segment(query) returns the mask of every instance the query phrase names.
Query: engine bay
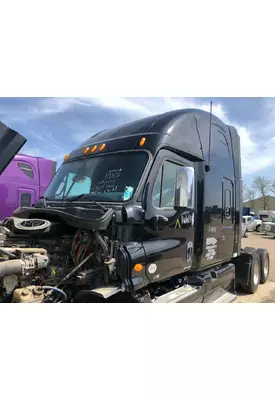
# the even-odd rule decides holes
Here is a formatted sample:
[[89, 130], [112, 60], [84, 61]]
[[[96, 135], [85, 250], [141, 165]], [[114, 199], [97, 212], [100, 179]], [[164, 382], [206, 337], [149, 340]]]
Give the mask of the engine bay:
[[113, 284], [113, 289], [119, 291], [119, 280], [115, 272], [116, 254], [117, 248], [107, 232], [76, 228], [63, 221], [51, 221], [38, 218], [24, 218], [10, 217], [3, 221], [0, 227], [0, 302], [38, 303], [81, 302], [81, 293], [99, 294], [107, 285]]

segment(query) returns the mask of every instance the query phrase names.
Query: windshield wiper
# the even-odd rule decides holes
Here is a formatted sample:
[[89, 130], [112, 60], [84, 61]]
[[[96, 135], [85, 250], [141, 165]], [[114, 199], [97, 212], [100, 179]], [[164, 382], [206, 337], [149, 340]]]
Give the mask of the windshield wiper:
[[[70, 198], [68, 198], [64, 201], [68, 202], [72, 202], [76, 201], [86, 195], [89, 195], [86, 193], [81, 193], [81, 194], [74, 196]], [[107, 210], [107, 208], [103, 206], [99, 203], [94, 200], [90, 199], [89, 200], [90, 202], [96, 205], [104, 211], [106, 212]]]

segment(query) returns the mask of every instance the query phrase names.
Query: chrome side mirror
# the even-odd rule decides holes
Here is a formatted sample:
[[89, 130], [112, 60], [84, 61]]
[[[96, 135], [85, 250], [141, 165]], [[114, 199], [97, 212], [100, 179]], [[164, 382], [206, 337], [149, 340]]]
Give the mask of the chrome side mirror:
[[175, 200], [174, 205], [175, 209], [187, 209], [189, 210], [194, 209], [194, 195], [195, 177], [194, 168], [185, 166], [177, 169], [176, 179], [175, 192]]

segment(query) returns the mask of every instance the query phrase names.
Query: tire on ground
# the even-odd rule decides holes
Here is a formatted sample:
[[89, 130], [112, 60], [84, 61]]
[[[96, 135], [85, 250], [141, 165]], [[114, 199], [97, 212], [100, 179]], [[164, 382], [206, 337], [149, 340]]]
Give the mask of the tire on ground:
[[266, 249], [258, 248], [257, 251], [258, 255], [259, 254], [261, 269], [261, 276], [260, 283], [263, 284], [268, 280], [270, 268], [270, 257], [268, 252]]
[[[248, 293], [250, 294], [254, 294], [257, 290], [259, 286], [261, 278], [261, 268], [260, 259], [259, 255], [257, 251], [254, 251], [252, 254], [251, 268], [250, 272], [249, 281], [248, 285], [243, 285], [243, 289]], [[257, 250], [255, 249], [254, 249], [252, 250]]]
[[256, 226], [256, 232], [260, 232], [261, 225], [257, 225], [259, 226]]

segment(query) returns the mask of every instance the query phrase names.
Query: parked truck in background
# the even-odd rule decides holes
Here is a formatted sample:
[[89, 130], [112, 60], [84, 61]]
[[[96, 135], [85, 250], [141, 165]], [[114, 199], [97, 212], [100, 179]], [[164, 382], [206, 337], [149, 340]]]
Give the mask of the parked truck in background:
[[52, 179], [56, 172], [56, 162], [45, 158], [30, 156], [23, 154], [17, 154], [12, 160], [0, 176], [0, 221], [7, 217], [11, 216], [14, 211], [19, 207], [26, 207], [36, 203], [41, 196]]
[[[241, 248], [242, 228], [242, 185], [240, 139], [235, 128], [225, 124], [211, 113], [194, 109], [174, 111], [146, 118], [112, 129], [102, 131], [89, 138], [80, 146], [64, 158], [64, 162], [47, 188], [43, 197], [33, 206], [23, 207], [1, 224], [0, 265], [0, 300], [10, 302], [110, 302], [170, 303], [187, 302], [232, 302], [236, 297], [236, 287], [241, 286], [247, 293], [255, 293], [260, 283], [265, 283], [269, 274], [269, 255], [266, 249]], [[25, 138], [6, 128], [0, 136], [0, 151], [3, 140], [9, 143], [9, 158], [13, 157]], [[0, 171], [3, 166], [3, 161], [0, 156]]]
[[245, 218], [243, 216], [242, 223], [242, 237], [247, 238], [248, 236], [248, 229], [247, 227]]
[[262, 220], [252, 215], [245, 215], [247, 216], [243, 216], [243, 221], [247, 229], [247, 231], [252, 231], [260, 232], [261, 227], [262, 223]]
[[260, 219], [264, 222], [268, 222], [272, 220], [272, 218], [275, 218], [275, 211], [267, 210], [259, 210], [258, 213]]

